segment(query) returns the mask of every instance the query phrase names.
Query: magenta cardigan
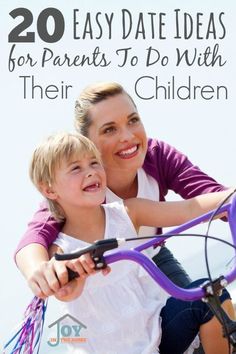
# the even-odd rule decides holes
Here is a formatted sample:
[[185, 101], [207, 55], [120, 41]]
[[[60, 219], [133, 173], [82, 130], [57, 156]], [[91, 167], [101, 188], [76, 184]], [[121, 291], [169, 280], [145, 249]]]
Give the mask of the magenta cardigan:
[[[187, 199], [204, 193], [218, 191], [226, 189], [223, 185], [218, 184], [215, 180], [204, 173], [196, 166], [191, 163], [188, 158], [173, 147], [164, 142], [153, 139], [148, 139], [148, 148], [143, 167], [146, 173], [152, 176], [158, 182], [160, 193], [160, 200], [164, 201], [169, 189], [180, 195], [182, 198]], [[54, 219], [47, 208], [47, 204], [44, 202], [39, 210], [34, 214], [33, 219], [28, 223], [28, 228], [19, 243], [15, 253], [27, 245], [33, 243], [38, 243], [47, 248], [51, 245], [56, 238], [58, 233], [62, 229], [62, 224]]]

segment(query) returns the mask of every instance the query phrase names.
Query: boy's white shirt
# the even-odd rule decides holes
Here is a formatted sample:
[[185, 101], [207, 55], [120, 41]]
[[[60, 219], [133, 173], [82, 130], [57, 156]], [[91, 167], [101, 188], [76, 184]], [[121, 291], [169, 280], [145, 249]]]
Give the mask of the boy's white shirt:
[[[64, 303], [65, 313], [69, 313], [88, 328], [84, 331], [84, 336], [87, 332], [87, 343], [78, 344], [70, 344], [71, 354], [76, 349], [76, 353], [101, 354], [101, 353], [118, 354], [122, 353], [131, 354], [157, 354], [161, 336], [161, 324], [160, 311], [165, 304], [167, 299], [166, 292], [156, 284], [152, 278], [138, 264], [128, 261], [121, 261], [110, 265], [112, 269], [109, 275], [103, 276], [100, 272], [87, 278], [84, 289], [80, 297], [68, 303]], [[134, 237], [138, 235], [124, 207], [123, 201], [103, 205], [106, 217], [105, 239], [113, 237]], [[60, 233], [55, 242], [64, 252], [71, 252], [76, 249], [88, 246], [88, 243]], [[137, 246], [141, 241], [134, 241], [123, 245], [122, 248], [127, 249]]]
[[[145, 172], [142, 168], [138, 170], [138, 190], [137, 197], [149, 199], [155, 201], [159, 201], [159, 188], [158, 184], [155, 179], [145, 173]], [[125, 227], [123, 231], [117, 228], [117, 223], [111, 220], [111, 224], [113, 224], [112, 230], [108, 230], [106, 225], [105, 237], [111, 233], [111, 237], [123, 237], [131, 237], [137, 235], [133, 225], [127, 214], [126, 214], [129, 219], [125, 218], [129, 225], [129, 235]], [[73, 240], [78, 241], [68, 236], [61, 233], [59, 236], [60, 240], [60, 244], [58, 244], [58, 238], [56, 243], [66, 252], [70, 252], [79, 247], [76, 241], [76, 246]], [[150, 236], [156, 234], [156, 228], [152, 227], [148, 227], [144, 226], [139, 229], [138, 236]], [[121, 202], [122, 200], [107, 187], [106, 196], [106, 203], [111, 203], [117, 201]], [[189, 354], [193, 353], [194, 349], [199, 346], [199, 340], [197, 336], [195, 340], [190, 347], [184, 354]], [[144, 252], [148, 255], [150, 259], [159, 252], [159, 248], [154, 249], [150, 248], [150, 249]], [[163, 307], [166, 301], [169, 296], [162, 288], [161, 290], [161, 300]], [[137, 353], [146, 353], [150, 354], [154, 353], [158, 353], [157, 346], [154, 352], [150, 351], [141, 352], [139, 348]], [[79, 240], [81, 248], [86, 246], [88, 244]], [[68, 247], [67, 240], [75, 246], [74, 248]], [[140, 268], [139, 269], [140, 274], [144, 273], [147, 277], [147, 273]], [[158, 287], [156, 283], [152, 284], [153, 289]], [[105, 277], [102, 277], [101, 282], [105, 283], [104, 282]], [[131, 248], [131, 244], [129, 244], [127, 248]], [[88, 353], [82, 350], [81, 353]], [[71, 348], [71, 353], [73, 353], [73, 348]], [[93, 353], [96, 353], [95, 349], [93, 349]], [[159, 317], [158, 312], [155, 316]], [[113, 354], [113, 353], [109, 351], [109, 354]], [[135, 353], [132, 350], [131, 352], [133, 354]], [[78, 350], [75, 352], [79, 354]], [[116, 206], [116, 203], [112, 204]], [[137, 245], [137, 241], [134, 245]], [[101, 351], [97, 352], [100, 354]], [[104, 206], [106, 211], [106, 207]], [[160, 325], [159, 330], [160, 332]]]
[[[155, 201], [159, 201], [160, 192], [159, 191], [159, 187], [157, 181], [152, 177], [146, 174], [146, 173], [141, 167], [137, 172], [138, 184], [138, 188], [137, 197], [139, 198], [143, 198]], [[141, 226], [138, 233], [139, 236], [152, 236], [156, 234], [156, 228], [154, 227], [145, 226]], [[119, 197], [108, 188], [107, 187], [106, 196], [106, 203], [123, 200]], [[158, 247], [154, 249], [152, 247], [147, 250], [143, 252], [150, 258], [151, 258], [159, 252], [160, 248]]]

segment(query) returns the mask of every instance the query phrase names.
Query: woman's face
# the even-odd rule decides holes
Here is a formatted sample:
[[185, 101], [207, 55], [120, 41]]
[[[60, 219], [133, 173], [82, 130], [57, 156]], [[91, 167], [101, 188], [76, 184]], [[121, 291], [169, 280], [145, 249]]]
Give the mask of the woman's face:
[[142, 123], [136, 108], [130, 99], [126, 94], [119, 94], [112, 97], [110, 97], [94, 105], [90, 108], [89, 113], [92, 122], [88, 132], [88, 136], [95, 144], [101, 153], [104, 166], [107, 174], [110, 172], [129, 170], [131, 172], [136, 172], [143, 164], [147, 149], [147, 137]]

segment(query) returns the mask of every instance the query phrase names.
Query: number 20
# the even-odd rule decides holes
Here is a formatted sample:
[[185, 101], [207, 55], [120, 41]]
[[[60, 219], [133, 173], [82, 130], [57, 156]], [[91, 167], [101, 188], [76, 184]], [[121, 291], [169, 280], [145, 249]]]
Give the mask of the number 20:
[[[39, 37], [45, 42], [50, 43], [54, 43], [60, 40], [64, 34], [65, 24], [64, 18], [62, 14], [58, 9], [54, 8], [46, 8], [39, 14], [37, 22], [37, 29]], [[29, 27], [33, 22], [33, 16], [30, 10], [26, 8], [16, 8], [10, 12], [11, 17], [15, 19], [15, 18], [19, 16], [23, 16], [23, 21], [14, 28], [12, 30], [9, 34], [8, 39], [9, 42], [35, 42], [35, 32], [26, 32], [26, 35], [21, 35], [21, 33]], [[50, 16], [52, 16], [54, 21], [55, 26], [54, 31], [51, 35], [48, 33], [47, 26], [47, 21]]]

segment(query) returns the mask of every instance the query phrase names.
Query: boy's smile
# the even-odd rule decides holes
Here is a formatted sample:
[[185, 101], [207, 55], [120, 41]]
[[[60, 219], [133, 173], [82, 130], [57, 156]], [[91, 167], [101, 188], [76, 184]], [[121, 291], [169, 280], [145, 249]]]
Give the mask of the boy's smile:
[[95, 183], [91, 183], [82, 189], [84, 190], [82, 191], [91, 192], [96, 192], [100, 190], [101, 186], [100, 182], [93, 182]]

